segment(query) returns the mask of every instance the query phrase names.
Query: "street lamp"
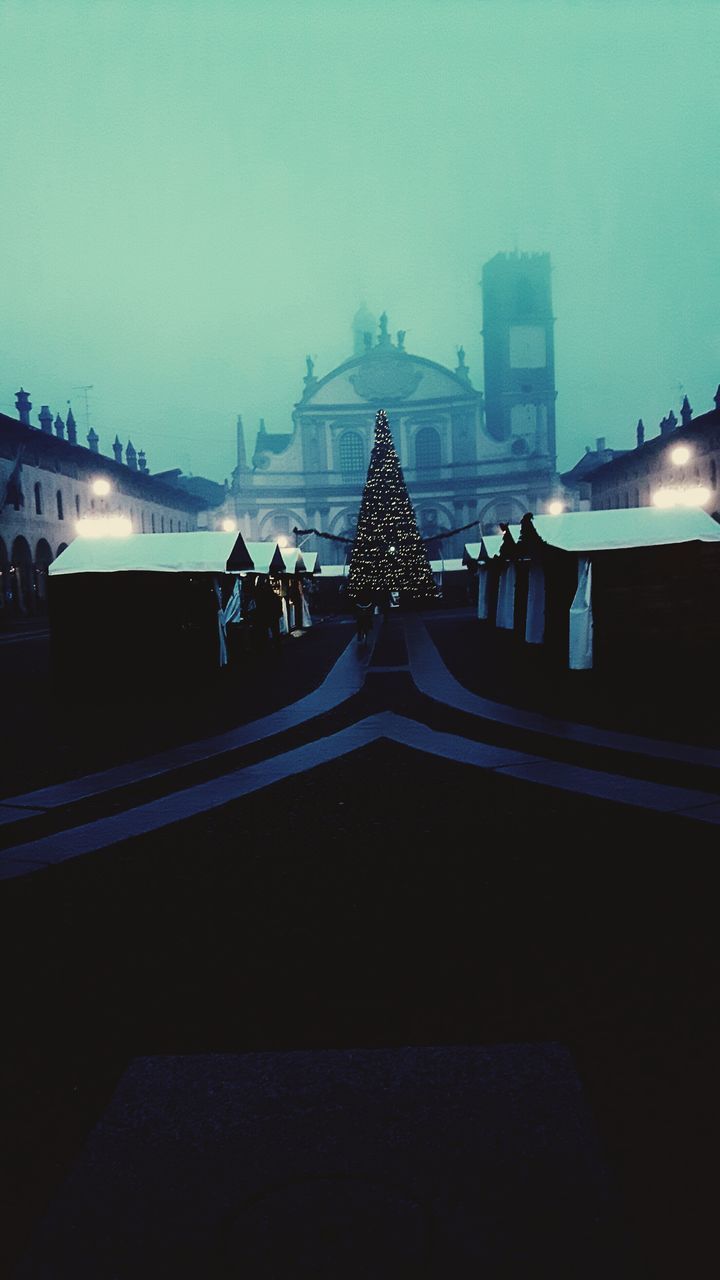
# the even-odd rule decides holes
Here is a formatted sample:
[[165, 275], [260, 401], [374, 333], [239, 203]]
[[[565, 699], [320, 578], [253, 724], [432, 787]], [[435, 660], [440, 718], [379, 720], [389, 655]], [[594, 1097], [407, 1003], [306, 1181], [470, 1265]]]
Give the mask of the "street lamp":
[[[678, 476], [678, 482], [660, 486], [652, 495], [652, 501], [655, 506], [665, 508], [676, 506], [694, 507], [703, 506], [711, 499], [711, 492], [708, 487], [700, 484], [689, 485], [684, 483], [684, 472]], [[669, 460], [673, 467], [682, 468], [690, 461], [693, 455], [693, 449], [685, 444], [677, 444], [669, 450]]]
[[677, 466], [684, 466], [689, 460], [691, 456], [691, 449], [686, 445], [677, 445], [671, 450], [670, 457], [672, 463]]
[[95, 478], [91, 483], [90, 488], [93, 494], [101, 499], [101, 512], [78, 519], [75, 524], [76, 535], [85, 538], [124, 537], [132, 534], [132, 523], [129, 517], [124, 515], [116, 508], [114, 513], [108, 512], [106, 499], [112, 490], [111, 482], [105, 477], [100, 476]]

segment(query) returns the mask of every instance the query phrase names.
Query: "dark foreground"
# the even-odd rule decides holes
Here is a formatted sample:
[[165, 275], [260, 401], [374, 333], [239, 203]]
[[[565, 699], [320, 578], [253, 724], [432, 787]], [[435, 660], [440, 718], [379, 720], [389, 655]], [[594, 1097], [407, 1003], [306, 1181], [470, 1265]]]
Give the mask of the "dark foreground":
[[[431, 1047], [436, 1055], [432, 1087], [444, 1096], [457, 1087], [452, 1049], [551, 1045], [577, 1073], [611, 1181], [613, 1213], [601, 1221], [609, 1274], [633, 1277], [698, 1274], [715, 1269], [715, 1171], [717, 932], [710, 882], [716, 856], [714, 832], [698, 824], [550, 792], [382, 742], [176, 827], [3, 885], [0, 905], [3, 969], [9, 984], [2, 1094], [8, 1218], [2, 1241], [6, 1271], [27, 1248], [35, 1229], [132, 1061], [147, 1056]], [[556, 1254], [553, 1275], [592, 1276], [577, 1232], [577, 1208], [568, 1192], [566, 1245]], [[531, 1207], [517, 1195], [517, 1169], [494, 1213], [510, 1236], [530, 1231]], [[469, 1269], [455, 1274], [532, 1275], [533, 1263], [511, 1271], [517, 1248], [492, 1270]], [[418, 1113], [422, 1123], [448, 1111], [431, 1089]], [[233, 1238], [235, 1272], [218, 1268], [215, 1274], [243, 1274], [242, 1233]], [[338, 1097], [338, 1059], [328, 1069], [326, 1096]], [[305, 1275], [296, 1254], [277, 1275]], [[438, 1258], [436, 1269], [397, 1274], [451, 1274]], [[374, 1219], [378, 1233], [385, 1229], [381, 1204]], [[176, 1255], [168, 1275], [184, 1274]]]

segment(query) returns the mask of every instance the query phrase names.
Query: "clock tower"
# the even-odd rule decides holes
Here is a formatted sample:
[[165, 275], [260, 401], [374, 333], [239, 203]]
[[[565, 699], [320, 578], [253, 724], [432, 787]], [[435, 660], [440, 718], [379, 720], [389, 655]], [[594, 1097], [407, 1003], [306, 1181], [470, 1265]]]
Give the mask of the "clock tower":
[[531, 254], [514, 252], [498, 254], [483, 266], [482, 277], [485, 402], [485, 424], [488, 435], [498, 441], [509, 441], [512, 453], [545, 458], [553, 471], [555, 466], [555, 378], [550, 256], [546, 253]]

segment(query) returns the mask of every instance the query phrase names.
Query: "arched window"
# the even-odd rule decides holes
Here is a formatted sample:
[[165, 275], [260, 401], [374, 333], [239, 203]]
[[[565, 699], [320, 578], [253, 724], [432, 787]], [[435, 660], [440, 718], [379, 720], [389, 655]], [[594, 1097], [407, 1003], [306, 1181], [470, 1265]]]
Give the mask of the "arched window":
[[415, 441], [416, 468], [425, 470], [439, 467], [441, 462], [441, 445], [439, 433], [434, 428], [428, 427], [420, 430], [417, 434]]
[[36, 514], [41, 515], [42, 513], [42, 491], [40, 482], [36, 482], [34, 486], [34, 492], [35, 510]]
[[366, 468], [365, 453], [363, 438], [357, 431], [346, 431], [341, 437], [339, 445], [340, 470], [344, 479], [353, 479], [364, 476]]
[[57, 510], [57, 518], [63, 521], [64, 517], [63, 500], [62, 491], [58, 489], [56, 494]]

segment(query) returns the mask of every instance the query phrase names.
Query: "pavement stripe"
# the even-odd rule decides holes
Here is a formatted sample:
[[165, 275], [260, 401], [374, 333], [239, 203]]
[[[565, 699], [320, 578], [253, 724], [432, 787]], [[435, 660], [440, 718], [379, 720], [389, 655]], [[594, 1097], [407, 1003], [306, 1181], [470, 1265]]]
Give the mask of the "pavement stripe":
[[134, 838], [190, 818], [346, 755], [382, 738], [425, 752], [564, 791], [579, 792], [638, 807], [677, 813], [711, 823], [720, 823], [720, 806], [716, 795], [632, 780], [548, 761], [531, 755], [443, 733], [390, 711], [367, 717], [349, 727], [255, 765], [249, 766], [112, 816], [8, 849], [0, 858], [0, 879], [11, 878]]
[[[267, 716], [216, 736], [186, 743], [159, 753], [94, 773], [19, 795], [7, 797], [0, 804], [24, 809], [30, 817], [32, 812], [52, 810], [148, 779], [190, 764], [232, 751], [288, 730], [331, 710], [358, 692], [362, 686], [374, 646], [374, 641], [360, 652], [354, 638], [348, 644], [320, 686], [305, 697]], [[4, 821], [19, 820], [17, 811], [15, 818], [5, 817]]]
[[720, 769], [720, 750], [675, 743], [558, 719], [496, 702], [473, 694], [457, 681], [445, 665], [427, 629], [417, 616], [408, 615], [404, 618], [411, 672], [415, 684], [422, 693], [434, 700], [459, 710], [517, 728], [588, 745], [661, 759], [668, 759]]

